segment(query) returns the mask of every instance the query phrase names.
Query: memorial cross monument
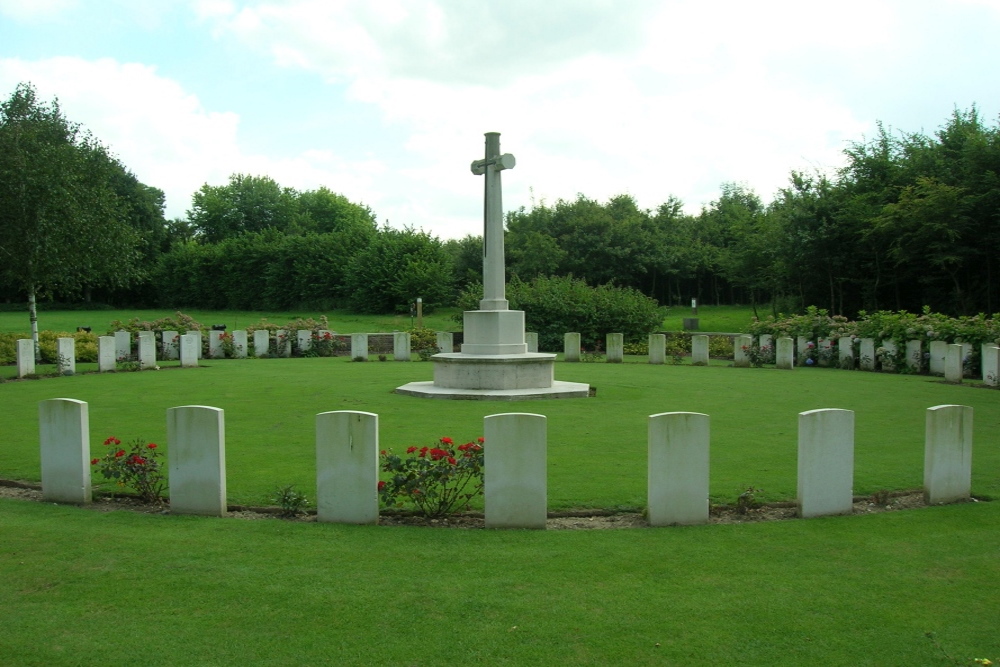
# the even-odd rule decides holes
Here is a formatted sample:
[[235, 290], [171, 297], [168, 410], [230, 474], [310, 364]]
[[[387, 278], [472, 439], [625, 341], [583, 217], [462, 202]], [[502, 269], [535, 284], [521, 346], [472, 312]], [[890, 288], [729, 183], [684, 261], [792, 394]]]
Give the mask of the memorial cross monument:
[[434, 382], [413, 382], [398, 388], [397, 393], [430, 398], [515, 400], [550, 398], [586, 397], [589, 393], [589, 385], [581, 383], [559, 382], [554, 379], [555, 354], [526, 352], [524, 311], [510, 310], [505, 295], [505, 271], [503, 218], [500, 171], [514, 168], [516, 162], [513, 155], [500, 153], [498, 132], [486, 133], [485, 158], [471, 163], [472, 174], [485, 176], [483, 255], [484, 294], [479, 310], [464, 312], [464, 339], [460, 353], [445, 352], [434, 355]]

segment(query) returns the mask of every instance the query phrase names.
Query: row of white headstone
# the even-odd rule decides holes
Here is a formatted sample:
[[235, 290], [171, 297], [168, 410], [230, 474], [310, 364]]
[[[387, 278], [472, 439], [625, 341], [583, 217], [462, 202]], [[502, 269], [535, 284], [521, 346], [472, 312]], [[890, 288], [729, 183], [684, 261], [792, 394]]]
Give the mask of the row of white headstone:
[[[821, 337], [815, 344], [805, 337], [781, 337], [776, 340], [768, 333], [756, 338], [750, 335], [738, 335], [733, 338], [733, 366], [748, 368], [751, 364], [750, 352], [756, 342], [759, 349], [768, 348], [773, 355], [775, 366], [780, 369], [789, 369], [806, 364], [810, 349], [816, 350], [820, 365], [830, 365], [835, 356], [838, 365], [855, 368], [855, 339], [844, 337], [835, 342]], [[943, 375], [948, 382], [962, 382], [964, 363], [972, 348], [970, 344], [949, 344], [943, 341], [932, 341], [928, 347], [929, 373], [936, 375]], [[884, 370], [894, 370], [887, 360], [893, 359], [896, 353], [896, 343], [890, 340], [882, 341], [877, 348], [875, 339], [863, 338], [859, 342], [858, 366], [863, 370], [875, 370], [881, 348]], [[986, 343], [981, 346], [982, 377], [985, 384], [1000, 387], [1000, 347]], [[707, 365], [709, 361], [709, 335], [699, 334], [691, 337], [691, 357], [693, 365]], [[650, 334], [648, 340], [648, 359], [650, 364], [664, 364], [666, 360], [666, 336], [662, 334]], [[606, 361], [613, 363], [624, 361], [624, 336], [620, 333], [606, 334]], [[581, 334], [572, 332], [564, 335], [564, 360], [569, 361], [581, 361]], [[921, 340], [913, 340], [906, 343], [905, 361], [908, 368], [919, 370], [923, 362], [923, 345]]]
[[[766, 334], [756, 339], [749, 335], [734, 336], [733, 346], [734, 367], [748, 367], [751, 363], [749, 352], [754, 344], [772, 350], [776, 369], [791, 369], [805, 364], [811, 347], [818, 352], [819, 365], [829, 365], [836, 354], [838, 365], [854, 368], [855, 344], [852, 338], [842, 338], [836, 341], [820, 338], [815, 345], [807, 338], [773, 337]], [[972, 345], [932, 341], [928, 347], [929, 373], [943, 375], [948, 382], [962, 382], [965, 362]], [[181, 336], [172, 331], [164, 331], [162, 336], [165, 359], [180, 360], [183, 367], [197, 366], [202, 354], [202, 333], [189, 332]], [[100, 336], [98, 344], [98, 371], [114, 371], [119, 361], [131, 358], [132, 340], [129, 332], [119, 331], [113, 336]], [[881, 349], [884, 370], [894, 370], [890, 361], [896, 355], [896, 343], [890, 340], [882, 341], [877, 348], [874, 338], [859, 339], [859, 369], [874, 370]], [[981, 348], [981, 377], [987, 386], [1000, 386], [1000, 347], [984, 343]], [[138, 363], [141, 369], [155, 368], [157, 362], [157, 346], [154, 332], [146, 331], [138, 334]], [[75, 342], [73, 338], [58, 338], [59, 373], [69, 375], [75, 373]], [[18, 377], [35, 373], [33, 346], [30, 339], [17, 340]], [[666, 335], [650, 333], [648, 341], [649, 364], [664, 364], [666, 360]], [[691, 346], [692, 365], [707, 365], [709, 361], [709, 335], [693, 335]], [[614, 363], [624, 360], [624, 336], [620, 332], [606, 335], [606, 361]], [[407, 332], [393, 332], [393, 359], [408, 362], [411, 358], [411, 335]], [[905, 363], [909, 368], [918, 370], [923, 366], [923, 341], [913, 340], [906, 343]], [[564, 337], [564, 359], [570, 362], [581, 361], [581, 334], [570, 332]], [[370, 352], [368, 333], [351, 334], [351, 358], [367, 360]], [[254, 349], [259, 357], [267, 356], [273, 338], [267, 330], [256, 330], [253, 334]], [[278, 357], [291, 357], [292, 340], [286, 331], [278, 330], [273, 339]], [[234, 357], [247, 358], [247, 331], [238, 330], [230, 334]], [[224, 358], [224, 332], [209, 332], [209, 358]], [[454, 350], [453, 333], [437, 332], [436, 347], [442, 351]], [[313, 331], [298, 331], [299, 350], [309, 350], [312, 343]], [[529, 332], [525, 335], [529, 353], [538, 351], [538, 333]], [[319, 331], [320, 336], [333, 334], [327, 331]]]
[[[547, 515], [547, 418], [541, 414], [507, 413], [485, 416], [485, 526], [499, 528], [545, 528]], [[377, 490], [379, 449], [378, 414], [358, 411], [336, 411], [317, 414], [315, 421], [318, 521], [369, 525], [378, 521], [379, 505]], [[709, 517], [709, 470], [710, 416], [692, 412], [667, 412], [648, 417], [648, 519], [651, 526], [705, 524]], [[227, 512], [224, 410], [206, 406], [184, 406], [167, 409], [167, 440], [169, 496], [171, 512], [220, 516]], [[836, 409], [821, 409], [799, 413], [797, 500], [800, 517], [848, 514], [853, 510], [854, 411]], [[88, 403], [59, 397], [39, 403], [42, 488], [45, 501], [89, 504], [92, 499]], [[924, 456], [924, 491], [928, 503], [947, 503], [970, 497], [973, 411], [969, 406], [943, 405], [927, 409]]]
[[[203, 355], [203, 333], [193, 331], [180, 335], [175, 331], [162, 331], [162, 344], [157, 346], [156, 331], [142, 331], [138, 333], [136, 360], [140, 369], [151, 369], [157, 366], [158, 359], [180, 361], [181, 367], [197, 367]], [[132, 360], [132, 335], [126, 331], [118, 331], [112, 336], [99, 336], [98, 341], [98, 372], [116, 371], [119, 362]], [[208, 336], [208, 358], [225, 358], [227, 337], [231, 343], [233, 358], [248, 358], [248, 331], [237, 330], [229, 334], [223, 331], [209, 331]], [[272, 336], [268, 330], [257, 330], [252, 333], [256, 357], [267, 357], [273, 348], [277, 357], [290, 357], [292, 353], [292, 339], [286, 330], [279, 330]], [[75, 339], [70, 337], [57, 338], [58, 372], [64, 375], [74, 375], [76, 368]], [[30, 339], [18, 339], [16, 351], [18, 377], [24, 377], [35, 373], [34, 345]], [[406, 332], [394, 332], [394, 359], [401, 361], [410, 361], [410, 334]], [[352, 334], [351, 339], [351, 358], [369, 357], [368, 334]], [[296, 333], [300, 351], [309, 351], [315, 336], [332, 336], [335, 332], [301, 330]], [[449, 345], [452, 334], [438, 334], [439, 342], [447, 335]]]

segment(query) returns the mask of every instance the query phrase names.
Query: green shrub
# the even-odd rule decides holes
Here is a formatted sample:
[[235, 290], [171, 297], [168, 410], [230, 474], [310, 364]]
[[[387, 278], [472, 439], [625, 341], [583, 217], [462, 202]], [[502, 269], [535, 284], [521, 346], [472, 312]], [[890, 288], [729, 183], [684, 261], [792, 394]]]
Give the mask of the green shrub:
[[[646, 343], [648, 334], [661, 327], [666, 311], [654, 300], [633, 289], [606, 285], [591, 288], [585, 281], [571, 277], [538, 277], [529, 283], [514, 279], [507, 287], [506, 295], [512, 309], [524, 310], [527, 330], [539, 333], [539, 350], [558, 351], [563, 349], [565, 332], [577, 332], [581, 333], [581, 346], [585, 349], [603, 348], [607, 333], [623, 333], [625, 343]], [[477, 310], [483, 294], [482, 285], [471, 285], [459, 297], [460, 310]]]

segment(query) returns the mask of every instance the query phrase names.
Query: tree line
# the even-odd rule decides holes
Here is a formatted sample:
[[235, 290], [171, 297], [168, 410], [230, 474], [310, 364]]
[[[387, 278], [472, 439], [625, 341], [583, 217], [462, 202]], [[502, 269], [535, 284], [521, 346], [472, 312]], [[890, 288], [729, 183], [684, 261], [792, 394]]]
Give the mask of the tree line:
[[[880, 124], [874, 137], [847, 146], [845, 167], [831, 174], [794, 172], [769, 204], [744, 184], [724, 183], [719, 198], [690, 215], [673, 195], [655, 209], [642, 209], [626, 194], [601, 203], [584, 196], [507, 212], [506, 239], [508, 276], [527, 283], [542, 277], [569, 276], [593, 286], [612, 284], [636, 290], [667, 306], [685, 303], [692, 297], [703, 303], [748, 303], [768, 312], [802, 312], [809, 304], [852, 316], [861, 310], [932, 308], [952, 316], [995, 311], [1000, 303], [997, 249], [1000, 245], [1000, 127], [983, 122], [976, 107], [955, 111], [935, 134], [892, 132]], [[202, 185], [183, 219], [165, 220], [163, 192], [140, 182], [100, 142], [64, 117], [57, 101], [41, 102], [30, 84], [21, 84], [0, 110], [0, 298], [9, 302], [90, 299], [120, 306], [227, 309], [343, 308], [374, 313], [406, 310], [418, 295], [428, 307], [453, 304], [482, 278], [481, 238], [474, 236], [444, 241], [423, 231], [379, 225], [375, 212], [325, 187], [304, 192], [284, 187], [268, 177], [234, 173], [225, 185]]]

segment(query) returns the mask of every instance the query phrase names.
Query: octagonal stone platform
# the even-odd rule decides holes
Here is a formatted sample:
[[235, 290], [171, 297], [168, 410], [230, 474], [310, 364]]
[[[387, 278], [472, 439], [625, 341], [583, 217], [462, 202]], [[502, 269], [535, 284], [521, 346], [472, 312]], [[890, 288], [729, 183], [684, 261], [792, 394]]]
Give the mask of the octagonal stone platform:
[[411, 382], [396, 389], [396, 393], [427, 398], [482, 400], [519, 400], [587, 397], [589, 393], [589, 384], [554, 381], [554, 354], [536, 353], [489, 355], [480, 355], [461, 353], [441, 353], [430, 358], [434, 364], [434, 382]]

